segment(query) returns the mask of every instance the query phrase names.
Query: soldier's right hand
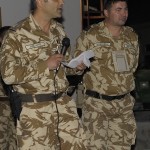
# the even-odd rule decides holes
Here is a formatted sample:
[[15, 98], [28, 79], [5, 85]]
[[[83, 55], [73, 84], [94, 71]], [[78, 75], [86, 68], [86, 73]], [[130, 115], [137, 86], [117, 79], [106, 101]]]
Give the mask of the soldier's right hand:
[[49, 69], [49, 70], [53, 70], [59, 67], [59, 66], [63, 59], [63, 55], [61, 54], [53, 54], [55, 55], [51, 55], [47, 60], [47, 65]]

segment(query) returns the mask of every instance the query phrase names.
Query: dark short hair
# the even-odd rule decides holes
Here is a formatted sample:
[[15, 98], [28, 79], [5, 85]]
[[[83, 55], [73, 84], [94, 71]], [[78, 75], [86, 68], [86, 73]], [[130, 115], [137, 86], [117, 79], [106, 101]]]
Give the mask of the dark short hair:
[[108, 9], [112, 6], [111, 5], [117, 2], [121, 2], [119, 1], [123, 2], [126, 2], [127, 4], [128, 0], [104, 0], [104, 9]]
[[2, 39], [5, 33], [11, 26], [4, 26], [0, 28], [0, 36]]
[[36, 0], [30, 0], [30, 10], [33, 14], [34, 12], [37, 7]]
[[[0, 28], [0, 37], [2, 40], [5, 34], [8, 30], [8, 28], [9, 30], [11, 26], [4, 26]], [[1, 47], [1, 42], [3, 41], [0, 41], [0, 45]]]

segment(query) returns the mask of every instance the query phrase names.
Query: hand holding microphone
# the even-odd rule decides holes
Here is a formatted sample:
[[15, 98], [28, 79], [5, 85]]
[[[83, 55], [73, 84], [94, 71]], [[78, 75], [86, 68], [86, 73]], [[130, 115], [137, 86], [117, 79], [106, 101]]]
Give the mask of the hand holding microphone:
[[48, 58], [47, 63], [49, 70], [53, 70], [57, 68], [58, 71], [60, 64], [63, 60], [63, 58], [65, 55], [67, 50], [70, 45], [70, 39], [66, 37], [62, 40], [62, 47], [60, 53], [61, 54], [55, 54], [51, 56]]

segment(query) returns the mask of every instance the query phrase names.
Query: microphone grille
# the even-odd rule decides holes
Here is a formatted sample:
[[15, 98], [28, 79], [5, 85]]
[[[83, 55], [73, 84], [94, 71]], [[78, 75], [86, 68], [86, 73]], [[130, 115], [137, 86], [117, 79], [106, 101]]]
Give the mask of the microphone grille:
[[70, 45], [70, 39], [66, 37], [64, 39], [63, 37], [62, 44], [64, 46], [69, 47]]

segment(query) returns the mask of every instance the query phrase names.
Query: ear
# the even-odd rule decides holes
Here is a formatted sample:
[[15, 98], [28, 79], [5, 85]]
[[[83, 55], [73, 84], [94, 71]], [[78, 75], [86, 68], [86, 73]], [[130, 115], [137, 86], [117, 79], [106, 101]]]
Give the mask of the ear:
[[104, 16], [108, 17], [108, 10], [104, 9]]
[[36, 0], [37, 6], [38, 7], [42, 5], [43, 0]]

